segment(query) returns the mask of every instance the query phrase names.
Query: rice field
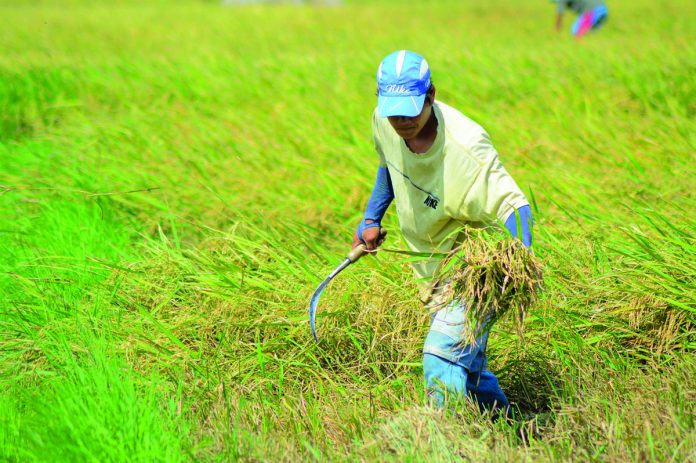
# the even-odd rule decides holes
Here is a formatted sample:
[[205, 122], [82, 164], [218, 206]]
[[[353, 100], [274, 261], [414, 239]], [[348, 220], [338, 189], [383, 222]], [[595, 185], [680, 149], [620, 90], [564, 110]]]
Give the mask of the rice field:
[[[546, 1], [344, 1], [341, 5], [251, 4], [226, 6], [213, 1], [151, 1], [18, 0], [0, 2], [0, 340], [0, 461], [655, 461], [696, 462], [696, 167], [696, 3], [685, 0], [615, 0], [605, 28], [578, 41], [569, 36], [570, 15], [561, 34], [554, 31], [554, 6]], [[528, 311], [521, 334], [510, 317], [495, 324], [488, 346], [489, 364], [515, 408], [515, 421], [494, 421], [467, 402], [445, 411], [428, 407], [422, 379], [421, 348], [430, 317], [418, 300], [407, 256], [385, 252], [359, 261], [336, 278], [323, 293], [317, 323], [321, 342], [315, 345], [307, 320], [307, 304], [316, 286], [342, 261], [369, 196], [378, 163], [370, 131], [377, 64], [388, 52], [406, 47], [427, 57], [439, 98], [486, 127], [506, 167], [531, 201], [535, 219], [534, 250], [544, 270], [544, 289]], [[386, 216], [387, 246], [404, 250], [393, 206]]]

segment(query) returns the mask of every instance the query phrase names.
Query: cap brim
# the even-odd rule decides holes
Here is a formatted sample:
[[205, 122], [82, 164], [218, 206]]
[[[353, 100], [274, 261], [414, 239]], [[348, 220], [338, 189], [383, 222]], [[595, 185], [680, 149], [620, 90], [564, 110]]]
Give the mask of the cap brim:
[[378, 112], [380, 117], [400, 116], [413, 117], [418, 115], [421, 113], [426, 95], [413, 96], [378, 96]]

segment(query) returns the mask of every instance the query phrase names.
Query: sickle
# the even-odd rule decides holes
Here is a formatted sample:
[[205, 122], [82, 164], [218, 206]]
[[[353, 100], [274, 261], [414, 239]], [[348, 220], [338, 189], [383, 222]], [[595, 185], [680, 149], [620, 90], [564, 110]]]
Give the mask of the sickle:
[[344, 261], [319, 285], [312, 296], [309, 307], [309, 315], [310, 327], [313, 335], [316, 342], [318, 342], [318, 338], [316, 333], [315, 322], [316, 311], [319, 299], [323, 290], [334, 277], [351, 264], [357, 261], [361, 257], [367, 253], [367, 249], [363, 243], [349, 252]]
[[[364, 244], [360, 244], [349, 252], [343, 262], [317, 287], [311, 298], [309, 306], [309, 318], [310, 326], [315, 342], [318, 342], [318, 338], [316, 332], [315, 320], [317, 307], [322, 292], [332, 279], [348, 266], [356, 261], [369, 252]], [[385, 229], [380, 229], [379, 242], [380, 244], [385, 238], [387, 233]]]

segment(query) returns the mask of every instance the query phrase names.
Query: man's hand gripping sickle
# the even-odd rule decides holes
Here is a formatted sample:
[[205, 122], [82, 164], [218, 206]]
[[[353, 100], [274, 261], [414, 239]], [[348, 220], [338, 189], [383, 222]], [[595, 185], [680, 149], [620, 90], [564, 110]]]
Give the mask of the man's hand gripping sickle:
[[358, 228], [354, 234], [352, 242], [352, 248], [354, 249], [362, 244], [365, 246], [367, 252], [375, 252], [380, 245], [385, 241], [387, 233], [385, 229], [381, 227], [379, 223], [367, 218]]

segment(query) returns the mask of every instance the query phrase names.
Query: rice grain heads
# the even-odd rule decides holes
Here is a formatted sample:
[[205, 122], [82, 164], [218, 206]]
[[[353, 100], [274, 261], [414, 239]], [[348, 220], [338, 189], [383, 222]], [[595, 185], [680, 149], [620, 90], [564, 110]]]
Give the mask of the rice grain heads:
[[435, 306], [437, 310], [455, 301], [464, 302], [468, 308], [463, 333], [465, 338], [462, 342], [474, 342], [478, 334], [490, 328], [493, 323], [511, 312], [515, 318], [517, 328], [521, 331], [525, 314], [536, 299], [542, 284], [542, 266], [531, 250], [524, 247], [521, 242], [508, 236], [493, 235], [483, 232], [469, 230], [466, 240], [445, 255], [437, 275], [439, 286]]

